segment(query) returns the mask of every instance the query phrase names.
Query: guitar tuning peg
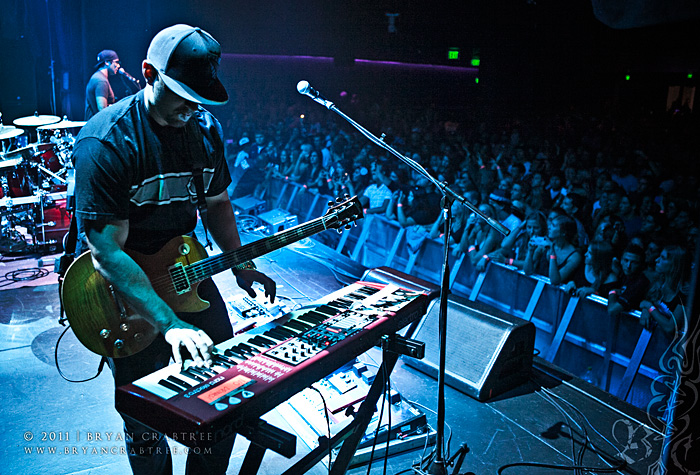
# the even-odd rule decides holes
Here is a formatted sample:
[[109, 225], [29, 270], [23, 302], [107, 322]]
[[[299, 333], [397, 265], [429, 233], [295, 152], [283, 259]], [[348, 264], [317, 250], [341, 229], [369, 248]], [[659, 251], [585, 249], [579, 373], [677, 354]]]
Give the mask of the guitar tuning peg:
[[350, 199], [350, 195], [347, 193], [344, 194], [344, 199], [346, 200]]
[[335, 202], [331, 200], [330, 199], [327, 203], [329, 207], [331, 207], [335, 205]]
[[344, 201], [342, 197], [339, 196], [336, 198], [336, 202], [339, 203], [343, 202]]
[[342, 234], [343, 232], [343, 227], [339, 227], [335, 230], [339, 233], [337, 234]]
[[346, 224], [344, 228], [347, 230], [349, 230], [353, 227], [352, 226], [349, 222], [348, 224]]

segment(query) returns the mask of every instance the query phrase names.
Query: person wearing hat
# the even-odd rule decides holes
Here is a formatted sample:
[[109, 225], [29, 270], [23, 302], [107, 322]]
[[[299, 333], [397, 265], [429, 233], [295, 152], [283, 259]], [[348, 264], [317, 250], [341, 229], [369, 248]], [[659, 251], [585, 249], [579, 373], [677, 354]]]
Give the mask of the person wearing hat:
[[489, 203], [493, 206], [496, 211], [496, 216], [499, 221], [511, 231], [517, 228], [521, 224], [522, 220], [516, 215], [512, 213], [511, 206], [511, 202], [506, 193], [503, 189], [498, 188], [493, 190], [489, 197]]
[[101, 110], [115, 103], [115, 96], [108, 78], [117, 74], [120, 68], [120, 61], [116, 52], [112, 50], [103, 50], [98, 54], [97, 59], [96, 70], [88, 82], [86, 88], [85, 111], [85, 120], [89, 119]]
[[[75, 194], [80, 250], [90, 249], [95, 269], [109, 282], [125, 305], [153, 322], [161, 332], [148, 347], [133, 355], [109, 360], [117, 388], [169, 365], [171, 358], [179, 365], [183, 359], [182, 351], [199, 366], [210, 366], [212, 345], [231, 339], [233, 335], [225, 304], [214, 282], [209, 278], [199, 284], [198, 295], [210, 304], [208, 309], [198, 312], [176, 314], [154, 289], [145, 272], [125, 250], [152, 255], [175, 237], [193, 233], [198, 220], [198, 196], [203, 195], [206, 205], [205, 234], [212, 237], [222, 251], [236, 250], [241, 244], [232, 207], [226, 191], [231, 179], [225, 160], [221, 125], [202, 105], [225, 104], [228, 94], [217, 75], [221, 56], [220, 44], [202, 29], [180, 24], [164, 29], [153, 38], [142, 66], [146, 87], [94, 116], [81, 130], [73, 151], [76, 173]], [[128, 458], [134, 474], [172, 474], [170, 450], [165, 437], [123, 414]], [[225, 474], [233, 445], [233, 436], [219, 442], [209, 451], [189, 451], [186, 473]], [[254, 298], [253, 282], [262, 283], [267, 297], [274, 301], [276, 290], [275, 282], [255, 268], [252, 260], [233, 268], [238, 285]]]

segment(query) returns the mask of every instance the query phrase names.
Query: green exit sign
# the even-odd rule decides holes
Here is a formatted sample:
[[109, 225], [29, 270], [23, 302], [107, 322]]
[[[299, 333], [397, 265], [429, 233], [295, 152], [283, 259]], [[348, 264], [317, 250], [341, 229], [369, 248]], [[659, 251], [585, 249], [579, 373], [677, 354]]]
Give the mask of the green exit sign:
[[458, 60], [459, 58], [459, 50], [457, 49], [452, 49], [448, 50], [448, 59], [451, 60]]

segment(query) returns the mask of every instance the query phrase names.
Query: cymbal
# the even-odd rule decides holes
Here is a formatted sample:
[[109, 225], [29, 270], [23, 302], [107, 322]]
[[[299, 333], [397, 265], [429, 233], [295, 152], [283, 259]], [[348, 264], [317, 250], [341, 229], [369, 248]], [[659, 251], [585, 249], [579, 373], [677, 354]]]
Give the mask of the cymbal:
[[36, 143], [38, 144], [31, 144], [27, 146], [14, 150], [5, 153], [4, 158], [5, 160], [17, 158], [23, 158], [28, 160], [36, 155], [48, 150], [54, 147], [53, 143], [42, 144]]
[[18, 126], [22, 126], [35, 127], [55, 123], [61, 121], [60, 117], [56, 116], [48, 115], [40, 115], [36, 114], [32, 116], [22, 117], [14, 120], [13, 123]]
[[83, 127], [86, 123], [86, 121], [72, 121], [64, 119], [59, 122], [53, 123], [46, 125], [39, 126], [37, 129], [42, 130], [50, 130], [61, 129]]
[[0, 139], [9, 139], [23, 134], [25, 130], [11, 126], [0, 126]]

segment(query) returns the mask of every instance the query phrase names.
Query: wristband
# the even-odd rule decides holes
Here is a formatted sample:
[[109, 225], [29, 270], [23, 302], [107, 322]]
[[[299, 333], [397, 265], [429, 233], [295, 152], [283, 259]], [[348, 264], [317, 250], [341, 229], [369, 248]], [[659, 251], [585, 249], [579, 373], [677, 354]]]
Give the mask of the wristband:
[[477, 249], [476, 248], [475, 246], [471, 246], [469, 247], [467, 252], [471, 252]]
[[487, 261], [491, 260], [490, 259], [489, 256], [485, 254], [484, 256], [483, 254], [483, 259]]
[[610, 296], [615, 295], [617, 294], [616, 290], [611, 290], [608, 295]]
[[555, 254], [553, 254], [549, 256], [549, 259], [552, 260], [556, 260], [557, 258]]
[[402, 203], [398, 203], [396, 206], [398, 207], [396, 208], [400, 208], [404, 206], [403, 205]]
[[514, 259], [513, 258], [509, 258], [507, 261], [508, 264], [512, 266], [514, 261]]
[[648, 311], [650, 315], [656, 310], [655, 305], [654, 307], [653, 305], [648, 308]]
[[257, 269], [257, 268], [255, 264], [251, 259], [240, 264], [236, 265], [232, 268], [234, 272], [244, 270], [253, 270]]

